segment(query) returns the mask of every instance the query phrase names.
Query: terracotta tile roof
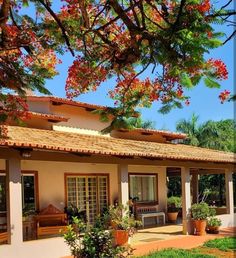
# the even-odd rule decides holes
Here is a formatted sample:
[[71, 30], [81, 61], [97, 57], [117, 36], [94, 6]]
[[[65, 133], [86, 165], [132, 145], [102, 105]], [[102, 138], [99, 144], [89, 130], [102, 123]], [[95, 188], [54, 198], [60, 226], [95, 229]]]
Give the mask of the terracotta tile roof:
[[[130, 132], [134, 131], [135, 132], [140, 132], [142, 134], [159, 135], [163, 135], [161, 136], [166, 137], [172, 139], [183, 139], [187, 138], [187, 135], [182, 133], [173, 132], [169, 131], [161, 130], [149, 129], [138, 128], [130, 130]], [[128, 133], [128, 130], [120, 130], [123, 131], [127, 131]]]
[[[49, 101], [53, 103], [64, 104], [80, 107], [91, 109], [100, 109], [104, 110], [109, 107], [106, 106], [98, 105], [87, 103], [76, 101], [69, 100], [69, 99], [52, 96], [27, 96], [27, 100], [38, 102], [36, 101]], [[141, 133], [145, 133], [160, 134], [165, 137], [169, 137], [172, 139], [184, 139], [187, 137], [186, 134], [184, 134], [172, 132], [162, 130], [146, 129], [140, 128], [136, 128], [138, 129], [132, 129], [134, 130]], [[135, 114], [134, 113], [134, 117], [136, 117], [139, 115]]]
[[229, 163], [236, 163], [236, 154], [230, 153], [185, 145], [166, 143], [161, 143], [131, 140], [100, 136], [84, 135], [77, 133], [72, 133], [47, 130], [35, 129], [13, 126], [3, 126], [1, 130], [4, 134], [4, 138], [0, 139], [0, 146], [5, 146], [24, 147], [60, 151], [81, 153], [92, 154], [111, 155], [133, 157], [155, 158], [177, 160], [201, 161], [205, 161]]
[[[36, 102], [41, 101], [50, 102], [57, 105], [58, 104], [63, 104], [80, 107], [93, 110], [97, 109], [102, 110], [106, 110], [109, 108], [113, 109], [112, 108], [112, 107], [100, 105], [87, 103], [78, 101], [74, 101], [66, 98], [62, 98], [54, 96], [26, 96], [27, 100]], [[139, 117], [139, 113], [137, 112], [136, 111], [133, 115], [133, 117]]]
[[52, 121], [59, 122], [63, 121], [65, 122], [69, 120], [70, 119], [62, 116], [61, 116], [53, 114], [40, 113], [36, 112], [28, 111], [27, 113], [26, 120], [33, 118], [38, 118], [46, 120], [50, 120]]
[[56, 104], [65, 104], [80, 107], [92, 109], [106, 109], [107, 107], [105, 106], [93, 104], [76, 101], [70, 100], [69, 99], [52, 96], [27, 96], [27, 100], [32, 101], [45, 101], [45, 102], [49, 101]]

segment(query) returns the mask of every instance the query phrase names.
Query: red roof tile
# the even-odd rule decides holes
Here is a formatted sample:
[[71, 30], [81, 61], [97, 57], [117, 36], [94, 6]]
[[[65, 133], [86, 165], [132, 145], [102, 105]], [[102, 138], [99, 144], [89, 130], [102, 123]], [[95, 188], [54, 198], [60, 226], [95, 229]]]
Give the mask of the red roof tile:
[[45, 101], [45, 102], [49, 101], [53, 103], [64, 104], [80, 107], [86, 108], [97, 109], [106, 109], [107, 107], [105, 106], [93, 104], [76, 101], [71, 100], [69, 99], [52, 96], [27, 96], [27, 100], [32, 101]]
[[133, 157], [133, 156], [138, 157], [176, 160], [201, 161], [229, 163], [236, 163], [236, 155], [232, 153], [196, 147], [181, 144], [161, 143], [123, 139], [101, 136], [85, 135], [77, 133], [72, 133], [47, 130], [35, 129], [13, 126], [4, 126], [3, 129], [5, 138], [0, 139], [0, 146], [29, 147], [27, 148], [43, 149], [59, 151], [92, 154], [111, 155]]
[[65, 118], [65, 117], [53, 114], [41, 113], [29, 111], [27, 111], [27, 115], [29, 116], [26, 116], [26, 120], [33, 118], [31, 117], [36, 118], [40, 118], [46, 120], [51, 120], [57, 122], [65, 121], [65, 122], [69, 120], [69, 118]]

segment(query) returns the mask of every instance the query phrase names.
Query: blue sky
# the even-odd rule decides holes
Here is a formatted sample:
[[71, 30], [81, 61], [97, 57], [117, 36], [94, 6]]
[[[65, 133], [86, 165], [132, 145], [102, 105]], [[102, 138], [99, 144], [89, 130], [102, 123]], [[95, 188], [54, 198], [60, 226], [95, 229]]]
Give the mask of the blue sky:
[[[234, 117], [233, 102], [221, 104], [218, 98], [219, 93], [225, 89], [229, 89], [232, 93], [234, 84], [233, 81], [234, 68], [233, 59], [236, 53], [233, 53], [233, 39], [225, 45], [217, 49], [210, 52], [209, 57], [223, 60], [227, 66], [229, 73], [229, 79], [221, 82], [221, 89], [207, 89], [202, 82], [193, 89], [186, 93], [190, 98], [191, 104], [181, 109], [173, 109], [170, 113], [163, 115], [158, 112], [159, 103], [148, 109], [138, 109], [141, 111], [143, 119], [146, 119], [154, 121], [157, 129], [175, 130], [175, 126], [177, 121], [183, 118], [187, 119], [191, 117], [192, 113], [195, 112], [200, 117], [200, 123], [210, 119], [213, 120], [220, 120]], [[61, 97], [65, 97], [65, 82], [66, 80], [68, 67], [72, 64], [73, 58], [68, 54], [62, 57], [63, 64], [58, 66], [59, 75], [52, 80], [48, 80], [46, 85], [53, 95]], [[75, 100], [91, 103], [112, 106], [113, 102], [107, 95], [107, 91], [115, 85], [114, 80], [109, 80], [101, 85], [101, 86], [97, 92], [90, 93], [82, 95]], [[229, 34], [232, 28], [224, 26], [223, 31]], [[216, 30], [223, 29], [222, 28], [216, 28]], [[145, 76], [150, 74], [146, 72]]]

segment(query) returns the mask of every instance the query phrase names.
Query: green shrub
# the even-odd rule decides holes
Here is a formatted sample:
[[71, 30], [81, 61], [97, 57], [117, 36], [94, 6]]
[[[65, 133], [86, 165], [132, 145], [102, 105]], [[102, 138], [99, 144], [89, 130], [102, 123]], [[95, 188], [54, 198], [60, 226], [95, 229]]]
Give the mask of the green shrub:
[[207, 221], [207, 226], [217, 227], [221, 226], [222, 223], [221, 220], [215, 217], [210, 217]]
[[207, 203], [203, 202], [199, 203], [197, 203], [192, 205], [191, 209], [192, 217], [195, 220], [205, 220], [210, 216], [212, 215], [212, 212], [210, 208]]
[[83, 247], [81, 250], [80, 255], [79, 257], [84, 258], [110, 258], [117, 257], [120, 252], [122, 248], [113, 247], [113, 239], [111, 233], [107, 230], [102, 230], [99, 228], [93, 227], [91, 230], [84, 235], [82, 243]]
[[182, 202], [180, 197], [176, 196], [172, 196], [167, 199], [168, 212], [178, 212], [182, 205]]
[[[68, 230], [66, 234], [64, 234], [64, 239], [66, 243], [69, 247], [72, 255], [76, 258], [107, 258], [124, 257], [123, 254], [126, 250], [126, 249], [122, 247], [113, 247], [113, 237], [110, 231], [106, 230], [103, 224], [98, 217], [93, 227], [88, 226], [78, 218], [74, 218], [73, 221], [74, 226], [70, 225], [68, 226]], [[80, 234], [80, 231], [86, 229], [83, 235]]]

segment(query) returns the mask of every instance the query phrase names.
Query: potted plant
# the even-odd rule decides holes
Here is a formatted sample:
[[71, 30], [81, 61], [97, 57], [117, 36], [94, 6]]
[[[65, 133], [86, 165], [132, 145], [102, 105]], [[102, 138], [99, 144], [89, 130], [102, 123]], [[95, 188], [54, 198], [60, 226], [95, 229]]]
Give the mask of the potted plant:
[[191, 210], [193, 221], [195, 234], [201, 236], [206, 234], [207, 217], [211, 216], [212, 212], [210, 208], [207, 203], [203, 202], [199, 203], [197, 203], [192, 205]]
[[69, 206], [64, 208], [64, 212], [65, 212], [67, 216], [68, 224], [73, 224], [73, 217], [77, 217], [77, 218], [82, 220], [83, 222], [87, 222], [86, 215], [86, 211], [84, 210], [79, 211], [77, 207], [75, 205], [71, 204], [69, 204]]
[[211, 217], [207, 220], [207, 233], [216, 234], [220, 233], [219, 232], [219, 227], [220, 227], [222, 223], [220, 219], [213, 216]]
[[181, 203], [181, 198], [176, 196], [172, 196], [168, 198], [167, 203], [167, 213], [168, 221], [173, 223], [176, 222], [179, 211], [181, 207], [182, 201]]
[[116, 246], [122, 246], [127, 244], [129, 239], [135, 232], [138, 226], [141, 226], [141, 222], [134, 219], [133, 215], [130, 215], [128, 211], [130, 209], [127, 207], [122, 206], [124, 205], [118, 205], [117, 207], [113, 206], [110, 206], [109, 210], [111, 225], [113, 229], [113, 233], [114, 241]]

